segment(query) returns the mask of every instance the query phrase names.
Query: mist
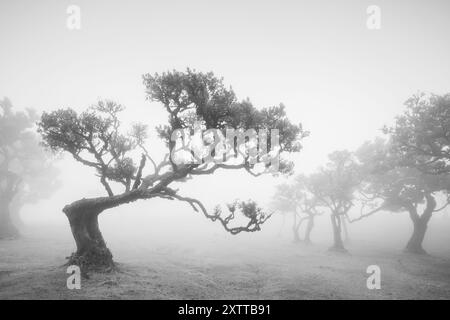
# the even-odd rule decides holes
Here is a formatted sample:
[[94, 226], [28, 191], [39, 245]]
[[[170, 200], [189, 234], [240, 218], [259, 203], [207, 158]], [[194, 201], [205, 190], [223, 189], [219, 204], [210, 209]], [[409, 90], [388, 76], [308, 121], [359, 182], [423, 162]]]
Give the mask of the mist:
[[[0, 3], [0, 105], [0, 152], [1, 212], [8, 212], [12, 219], [0, 220], [3, 226], [15, 225], [0, 237], [0, 299], [446, 299], [450, 299], [450, 228], [449, 119], [450, 23], [448, 16], [450, 5], [447, 1], [379, 1], [381, 29], [368, 30], [368, 1], [231, 1], [136, 1], [132, 2], [21, 0]], [[197, 174], [187, 170], [182, 177], [163, 180], [185, 169], [166, 162], [164, 170], [152, 169], [152, 161], [160, 165], [171, 150], [170, 139], [154, 128], [167, 124], [170, 130], [192, 128], [190, 111], [209, 129], [239, 123], [243, 129], [264, 128], [275, 122], [286, 134], [281, 136], [280, 158], [293, 165], [289, 173], [252, 175], [256, 169], [246, 164], [236, 170], [222, 167], [210, 174]], [[427, 132], [436, 125], [428, 114], [440, 114], [439, 156], [418, 154], [400, 148], [406, 131], [398, 119], [417, 106], [423, 109]], [[105, 242], [98, 259], [90, 260], [77, 236], [75, 216], [93, 211], [101, 233], [94, 243]], [[429, 195], [435, 200], [432, 217], [424, 223], [424, 235], [417, 252], [407, 252], [417, 227], [405, 202], [409, 201], [421, 218], [432, 204]], [[129, 200], [100, 209], [78, 210], [75, 203], [130, 195]], [[78, 144], [72, 127], [91, 128], [82, 116], [88, 111], [93, 113], [93, 140]], [[80, 266], [82, 289], [71, 290], [67, 285], [67, 266]], [[370, 288], [368, 267], [376, 265], [381, 269], [381, 287]], [[190, 103], [178, 114], [170, 95], [173, 85], [184, 93], [176, 98]], [[146, 126], [145, 143], [131, 133], [138, 122]], [[77, 13], [67, 9], [74, 4], [80, 11], [80, 25], [71, 29], [69, 20]], [[304, 207], [313, 210], [314, 221], [308, 242], [306, 237], [308, 218]], [[202, 106], [190, 88], [203, 89], [209, 95]], [[100, 147], [104, 142], [105, 166], [91, 150]], [[348, 151], [348, 157], [341, 163], [331, 156], [336, 151]], [[225, 220], [234, 200], [237, 217]], [[398, 179], [412, 176], [415, 182], [398, 185]], [[330, 175], [328, 182], [317, 182], [321, 173]], [[220, 219], [212, 215], [217, 205], [222, 209]], [[18, 193], [9, 199], [6, 195], [8, 187]], [[380, 206], [381, 210], [367, 216], [362, 215]], [[115, 117], [120, 120], [120, 129], [113, 128]], [[106, 144], [101, 134], [112, 133]], [[115, 114], [116, 103], [125, 108]], [[153, 191], [160, 181], [163, 189]], [[146, 159], [140, 176], [141, 159]], [[75, 156], [87, 159], [83, 165]], [[128, 156], [133, 162], [128, 172]], [[408, 105], [408, 99], [421, 95]], [[330, 222], [336, 216], [338, 227]], [[15, 160], [8, 162], [10, 152]], [[92, 141], [99, 144], [86, 147]]]

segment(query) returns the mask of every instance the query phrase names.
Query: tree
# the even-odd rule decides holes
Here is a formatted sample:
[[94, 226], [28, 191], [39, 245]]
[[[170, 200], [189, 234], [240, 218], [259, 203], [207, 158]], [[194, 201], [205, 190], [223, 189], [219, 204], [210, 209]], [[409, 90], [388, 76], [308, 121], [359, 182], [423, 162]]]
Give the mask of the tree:
[[332, 152], [329, 156], [329, 161], [325, 167], [320, 168], [318, 172], [312, 174], [304, 180], [305, 189], [316, 199], [318, 206], [325, 208], [329, 210], [333, 234], [333, 245], [329, 250], [346, 252], [342, 238], [343, 225], [342, 227], [343, 220], [354, 205], [353, 201], [355, 197], [354, 193], [360, 182], [360, 177], [359, 166], [352, 153], [346, 150]]
[[61, 181], [57, 178], [60, 173], [58, 168], [54, 166], [54, 161], [48, 153], [46, 153], [42, 146], [36, 143], [35, 145], [36, 151], [33, 152], [34, 164], [33, 174], [27, 175], [25, 182], [19, 185], [19, 189], [10, 206], [10, 212], [13, 224], [20, 230], [24, 225], [19, 213], [25, 205], [30, 205], [35, 204], [42, 200], [47, 199], [52, 196], [57, 189], [61, 186]]
[[[406, 252], [421, 254], [427, 253], [422, 246], [428, 224], [433, 214], [442, 210], [448, 205], [448, 192], [450, 184], [449, 175], [442, 175], [428, 174], [413, 167], [399, 166], [401, 162], [398, 158], [404, 154], [398, 154], [399, 148], [380, 138], [372, 142], [367, 142], [360, 147], [356, 153], [364, 171], [361, 187], [361, 194], [363, 198], [363, 207], [368, 206], [373, 210], [360, 216], [356, 221], [374, 214], [383, 210], [394, 212], [408, 212], [413, 225], [413, 233], [406, 246]], [[447, 201], [439, 208], [437, 204], [440, 193]]]
[[[292, 230], [293, 232], [294, 242], [298, 243], [303, 241], [306, 245], [311, 243], [311, 234], [314, 224], [315, 217], [320, 214], [317, 208], [318, 201], [306, 193], [303, 187], [302, 175], [300, 176], [292, 183], [286, 183], [278, 185], [272, 201], [271, 206], [283, 214], [292, 214], [293, 220]], [[300, 229], [304, 222], [307, 222], [304, 239], [300, 235]]]
[[390, 135], [392, 147], [396, 149], [401, 165], [416, 168], [424, 173], [435, 174], [450, 173], [450, 93], [442, 96], [434, 95], [427, 96], [422, 93], [413, 96], [406, 101], [406, 110], [402, 115], [397, 117], [394, 126], [384, 128], [384, 132]]
[[38, 137], [32, 130], [35, 122], [38, 118], [35, 112], [30, 109], [24, 112], [14, 112], [11, 102], [5, 97], [0, 103], [1, 112], [0, 115], [0, 238], [14, 238], [20, 236], [17, 225], [19, 221], [18, 213], [23, 204], [33, 202], [50, 195], [55, 189], [57, 172], [48, 154], [43, 151], [39, 144]]
[[[225, 230], [233, 234], [258, 231], [269, 216], [252, 202], [228, 205], [229, 214], [224, 216], [218, 207], [211, 214], [199, 200], [181, 195], [169, 185], [179, 182], [184, 182], [198, 175], [212, 174], [219, 169], [243, 169], [256, 176], [263, 173], [247, 152], [242, 152], [233, 139], [225, 159], [229, 161], [207, 161], [203, 158], [184, 162], [177, 158], [179, 154], [191, 156], [198, 155], [187, 148], [190, 138], [179, 133], [193, 134], [198, 125], [206, 129], [217, 129], [220, 134], [231, 128], [248, 129], [265, 129], [274, 128], [279, 130], [279, 147], [274, 151], [278, 154], [299, 151], [301, 146], [299, 142], [306, 134], [299, 125], [293, 124], [287, 119], [283, 105], [259, 110], [247, 100], [239, 102], [231, 89], [226, 88], [222, 80], [209, 73], [188, 70], [184, 72], [174, 71], [161, 74], [144, 74], [143, 79], [148, 99], [160, 103], [168, 113], [168, 124], [157, 128], [158, 136], [165, 141], [168, 151], [163, 160], [157, 161], [152, 157], [146, 144], [147, 126], [136, 123], [129, 134], [122, 134], [118, 115], [125, 107], [111, 101], [101, 101], [80, 114], [69, 108], [42, 114], [39, 130], [47, 147], [57, 151], [67, 152], [78, 162], [95, 170], [108, 196], [78, 200], [62, 209], [68, 218], [77, 247], [76, 252], [69, 258], [69, 263], [78, 265], [84, 270], [107, 270], [115, 267], [112, 256], [99, 229], [98, 215], [106, 210], [141, 199], [162, 198], [187, 202], [196, 211], [202, 212], [205, 217], [213, 221], [219, 221]], [[239, 210], [247, 221], [242, 225], [232, 225]], [[210, 137], [207, 133], [200, 135], [202, 144], [208, 144]], [[122, 186], [122, 191], [115, 193], [112, 184]], [[237, 154], [244, 156], [244, 161], [236, 163]], [[219, 159], [221, 155], [213, 150], [212, 155]], [[139, 162], [132, 158], [140, 154]], [[244, 139], [247, 145], [250, 139]]]

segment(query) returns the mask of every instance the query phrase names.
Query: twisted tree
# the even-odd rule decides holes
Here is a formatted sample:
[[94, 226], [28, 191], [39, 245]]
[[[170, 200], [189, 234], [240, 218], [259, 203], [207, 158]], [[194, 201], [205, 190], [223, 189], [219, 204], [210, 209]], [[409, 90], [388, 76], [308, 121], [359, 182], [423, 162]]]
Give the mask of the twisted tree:
[[[67, 263], [79, 265], [85, 272], [89, 270], [107, 270], [115, 267], [112, 256], [100, 231], [97, 217], [104, 211], [124, 204], [143, 199], [160, 198], [183, 201], [212, 221], [219, 221], [225, 230], [233, 234], [258, 231], [269, 216], [252, 202], [228, 205], [229, 214], [224, 215], [218, 207], [211, 214], [198, 199], [182, 195], [169, 185], [178, 182], [183, 182], [197, 175], [211, 174], [220, 169], [243, 169], [255, 176], [262, 174], [271, 165], [274, 154], [279, 155], [285, 152], [297, 152], [301, 149], [300, 141], [306, 134], [299, 125], [293, 124], [287, 119], [283, 105], [258, 110], [248, 100], [238, 101], [233, 91], [224, 85], [223, 80], [210, 73], [196, 72], [188, 69], [184, 72], [173, 71], [161, 74], [143, 75], [148, 100], [159, 102], [168, 114], [168, 124], [157, 128], [158, 136], [166, 142], [167, 154], [159, 161], [152, 157], [146, 144], [147, 126], [140, 124], [135, 124], [129, 134], [122, 134], [119, 118], [123, 106], [111, 101], [101, 101], [80, 114], [71, 109], [63, 109], [43, 114], [39, 123], [39, 130], [47, 147], [57, 151], [67, 152], [78, 162], [94, 169], [107, 195], [103, 197], [78, 200], [62, 209], [68, 218], [77, 248]], [[250, 147], [242, 151], [239, 141], [248, 146], [253, 140], [247, 137], [228, 140], [225, 145], [220, 139], [216, 144], [224, 148], [215, 148], [207, 155], [192, 151], [191, 138], [198, 126], [206, 130], [215, 129], [214, 134], [219, 135], [230, 129], [252, 130], [279, 129], [279, 144], [258, 138], [256, 150], [262, 150], [266, 147], [274, 152], [263, 162], [254, 161], [265, 157], [249, 151]], [[201, 146], [211, 146], [210, 130], [200, 135]], [[235, 217], [239, 210], [246, 222], [237, 226]], [[291, 168], [285, 161], [279, 170], [286, 170]], [[122, 190], [116, 193], [117, 185], [122, 186]], [[210, 161], [213, 156], [217, 161]], [[240, 161], [235, 160], [240, 156]]]
[[[278, 185], [271, 204], [272, 207], [283, 214], [291, 214], [293, 218], [292, 230], [293, 234], [293, 239], [295, 243], [302, 242], [306, 244], [311, 244], [311, 235], [314, 225], [315, 217], [322, 213], [318, 210], [318, 203], [317, 199], [308, 194], [304, 184], [305, 177], [300, 174], [293, 183], [286, 183]], [[305, 233], [303, 239], [300, 234], [300, 228], [305, 222], [306, 224]]]
[[329, 250], [344, 252], [346, 251], [342, 237], [343, 226], [343, 222], [349, 211], [354, 206], [355, 192], [360, 183], [360, 172], [359, 165], [351, 152], [344, 150], [332, 152], [329, 156], [329, 161], [325, 167], [320, 168], [318, 172], [312, 174], [306, 179], [304, 178], [305, 189], [312, 195], [317, 202], [316, 205], [325, 208], [329, 211], [333, 234], [333, 245]]
[[[381, 211], [402, 212], [408, 212], [413, 225], [412, 235], [405, 248], [406, 252], [421, 254], [427, 253], [422, 246], [428, 224], [433, 214], [442, 210], [448, 205], [450, 200], [448, 192], [450, 184], [450, 175], [444, 175], [428, 174], [413, 167], [401, 166], [403, 154], [398, 154], [399, 148], [380, 138], [372, 142], [367, 142], [360, 147], [356, 153], [363, 169], [363, 179], [360, 192], [362, 196], [363, 206], [372, 209], [367, 213], [362, 214], [357, 218], [352, 220], [352, 222], [360, 220]], [[438, 201], [443, 201], [442, 205], [438, 205]]]
[[43, 151], [39, 144], [38, 136], [32, 130], [38, 117], [34, 111], [30, 109], [24, 112], [13, 111], [13, 107], [9, 99], [5, 98], [0, 101], [0, 221], [0, 238], [14, 238], [19, 236], [18, 224], [20, 224], [19, 212], [22, 206], [27, 203], [35, 202], [50, 195], [55, 189], [57, 173], [48, 154]]

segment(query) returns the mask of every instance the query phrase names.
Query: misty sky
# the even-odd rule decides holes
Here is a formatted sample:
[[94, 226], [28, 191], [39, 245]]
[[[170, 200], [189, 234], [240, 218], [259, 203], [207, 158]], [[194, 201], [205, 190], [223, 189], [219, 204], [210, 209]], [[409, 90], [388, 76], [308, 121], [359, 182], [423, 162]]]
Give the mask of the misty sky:
[[[147, 122], [151, 127], [168, 120], [162, 106], [145, 101], [142, 74], [189, 67], [202, 71], [213, 71], [233, 87], [239, 98], [249, 97], [258, 108], [284, 103], [290, 119], [300, 122], [311, 132], [297, 161], [297, 172], [310, 171], [323, 163], [331, 151], [344, 148], [354, 149], [364, 141], [380, 134], [379, 129], [403, 109], [403, 102], [412, 94], [420, 90], [437, 93], [448, 92], [450, 83], [450, 2], [445, 0], [419, 1], [233, 1], [116, 1], [70, 0], [9, 1], [1, 0], [0, 5], [0, 97], [8, 96], [17, 108], [33, 107], [40, 111], [66, 107], [82, 110], [100, 98], [111, 98], [127, 106], [125, 120]], [[66, 162], [65, 193], [72, 200], [103, 191], [89, 169], [82, 169], [71, 161]], [[72, 4], [81, 6], [81, 30], [67, 30], [67, 7]], [[381, 8], [381, 30], [367, 30], [367, 7], [374, 4]], [[242, 184], [233, 188], [236, 193], [241, 193], [249, 184]], [[91, 186], [80, 182], [82, 177], [94, 182]], [[74, 185], [78, 185], [79, 192], [72, 193]], [[72, 170], [80, 170], [77, 176]], [[60, 204], [67, 203], [67, 197]]]

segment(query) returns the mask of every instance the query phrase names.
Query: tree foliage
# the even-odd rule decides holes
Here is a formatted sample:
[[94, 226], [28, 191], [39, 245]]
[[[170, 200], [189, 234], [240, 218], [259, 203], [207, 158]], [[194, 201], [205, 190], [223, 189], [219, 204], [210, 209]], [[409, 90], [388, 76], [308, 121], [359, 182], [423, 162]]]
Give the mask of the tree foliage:
[[[35, 122], [38, 118], [36, 112], [30, 109], [23, 111], [14, 111], [12, 104], [9, 99], [5, 98], [0, 101], [0, 196], [0, 203], [6, 208], [2, 208], [3, 224], [9, 223], [10, 206], [13, 200], [18, 208], [26, 203], [32, 203], [49, 196], [56, 188], [58, 184], [57, 176], [58, 170], [54, 167], [51, 157], [40, 147], [38, 137], [33, 130]], [[14, 229], [12, 225], [10, 228]]]
[[356, 153], [365, 171], [363, 182], [361, 186], [361, 192], [364, 202], [373, 205], [374, 202], [378, 202], [378, 208], [385, 210], [397, 212], [408, 211], [414, 212], [419, 205], [425, 203], [432, 196], [439, 193], [444, 193], [448, 198], [448, 191], [450, 184], [450, 180], [448, 175], [440, 175], [428, 174], [413, 167], [399, 166], [400, 160], [397, 158], [403, 156], [396, 153], [399, 150], [389, 142], [379, 138], [372, 142], [367, 142], [362, 145]]
[[[107, 193], [107, 197], [79, 200], [63, 209], [72, 225], [86, 231], [74, 232], [78, 249], [75, 260], [84, 261], [86, 256], [92, 256], [92, 242], [101, 247], [97, 251], [104, 254], [106, 246], [95, 222], [98, 214], [107, 209], [141, 199], [148, 199], [156, 197], [187, 202], [194, 210], [202, 212], [205, 217], [213, 221], [219, 221], [226, 231], [235, 234], [245, 231], [249, 232], [257, 231], [270, 215], [266, 214], [253, 202], [241, 202], [227, 207], [231, 214], [223, 215], [221, 209], [215, 209], [211, 214], [199, 200], [182, 195], [168, 185], [177, 182], [183, 182], [197, 175], [213, 174], [217, 169], [244, 169], [256, 177], [262, 173], [255, 171], [255, 166], [247, 157], [243, 163], [215, 162], [204, 161], [197, 163], [175, 163], [170, 155], [176, 146], [171, 138], [173, 133], [180, 129], [184, 129], [192, 133], [197, 122], [207, 129], [216, 129], [224, 131], [230, 128], [247, 129], [278, 129], [280, 146], [276, 151], [279, 155], [285, 152], [298, 152], [301, 148], [300, 142], [307, 134], [300, 125], [294, 125], [288, 119], [283, 105], [262, 109], [255, 108], [248, 99], [239, 102], [231, 88], [225, 86], [222, 79], [212, 74], [188, 70], [184, 72], [175, 71], [152, 75], [148, 74], [142, 76], [148, 100], [159, 102], [168, 114], [168, 124], [157, 127], [158, 136], [166, 142], [167, 150], [163, 160], [158, 161], [153, 158], [147, 144], [148, 128], [143, 124], [136, 124], [125, 133], [121, 127], [119, 116], [124, 107], [114, 101], [100, 101], [80, 114], [70, 108], [43, 113], [38, 126], [45, 144], [50, 150], [67, 152], [80, 163], [94, 169]], [[247, 222], [240, 226], [233, 223], [238, 211]], [[117, 193], [112, 185], [121, 185], [123, 189]], [[289, 164], [281, 168], [292, 168]], [[111, 255], [105, 254], [106, 259]]]
[[437, 174], [446, 173], [450, 173], [450, 94], [442, 95], [426, 95], [422, 93], [413, 96], [406, 101], [406, 109], [404, 113], [396, 118], [394, 126], [384, 128], [384, 132], [390, 135], [392, 141], [392, 145], [396, 150], [402, 165], [416, 168], [426, 173]]

